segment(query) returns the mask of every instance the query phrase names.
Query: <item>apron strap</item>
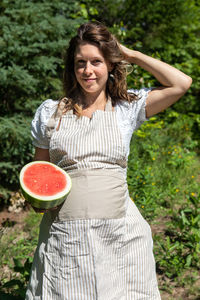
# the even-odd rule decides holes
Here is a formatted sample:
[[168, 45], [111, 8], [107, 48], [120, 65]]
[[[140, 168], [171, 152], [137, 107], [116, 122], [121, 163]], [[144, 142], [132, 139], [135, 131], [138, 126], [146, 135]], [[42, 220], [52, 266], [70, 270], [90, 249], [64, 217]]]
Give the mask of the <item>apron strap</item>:
[[59, 122], [57, 127], [56, 130], [60, 129], [59, 128], [62, 117], [62, 115], [65, 105], [67, 99], [66, 97], [62, 99], [61, 99], [55, 112], [51, 117], [48, 122], [46, 126], [45, 133], [46, 137], [47, 135], [48, 140], [50, 140], [53, 133], [54, 129], [56, 125], [56, 119], [59, 119]]
[[[56, 125], [56, 119], [59, 119], [58, 126], [57, 124], [56, 130], [58, 131], [59, 129], [62, 117], [63, 111], [64, 110], [67, 98], [65, 97], [61, 99], [55, 112], [51, 117], [48, 122], [46, 126], [45, 133], [48, 139], [50, 140], [53, 133], [54, 129]], [[105, 110], [106, 111], [113, 111], [112, 104], [110, 96], [109, 97], [106, 103]], [[66, 113], [70, 114], [73, 114], [73, 110], [70, 110]]]

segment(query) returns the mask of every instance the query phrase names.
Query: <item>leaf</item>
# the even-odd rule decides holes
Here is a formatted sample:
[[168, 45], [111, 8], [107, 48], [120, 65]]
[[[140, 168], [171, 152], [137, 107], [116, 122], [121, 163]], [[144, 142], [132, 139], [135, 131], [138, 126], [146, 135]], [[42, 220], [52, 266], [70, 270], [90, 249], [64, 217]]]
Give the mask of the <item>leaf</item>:
[[176, 242], [175, 244], [169, 247], [169, 250], [172, 251], [176, 249], [179, 245], [179, 242]]
[[20, 287], [24, 285], [23, 284], [20, 280], [14, 279], [13, 279], [9, 281], [4, 284], [3, 283], [3, 288], [10, 288], [17, 285], [18, 286]]
[[181, 211], [181, 218], [184, 225], [189, 225], [190, 223], [185, 215], [184, 211]]
[[189, 254], [186, 259], [186, 264], [185, 265], [186, 267], [190, 267], [191, 265], [192, 260], [192, 256], [193, 255]]
[[14, 258], [13, 259], [15, 267], [19, 268], [23, 267], [23, 265], [21, 261], [21, 260]]

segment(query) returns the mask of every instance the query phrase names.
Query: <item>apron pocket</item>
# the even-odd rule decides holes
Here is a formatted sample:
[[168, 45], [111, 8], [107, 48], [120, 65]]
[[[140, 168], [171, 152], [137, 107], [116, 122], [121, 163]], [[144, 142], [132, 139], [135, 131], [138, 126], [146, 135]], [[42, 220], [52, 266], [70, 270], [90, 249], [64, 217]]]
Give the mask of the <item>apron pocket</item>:
[[72, 184], [72, 189], [66, 200], [60, 208], [57, 214], [55, 221], [63, 221], [71, 219], [114, 219], [121, 218], [125, 216], [125, 206], [127, 187], [126, 181], [124, 180], [123, 176], [115, 171], [115, 172], [107, 170], [94, 170], [92, 171], [81, 171], [75, 175], [71, 174]]

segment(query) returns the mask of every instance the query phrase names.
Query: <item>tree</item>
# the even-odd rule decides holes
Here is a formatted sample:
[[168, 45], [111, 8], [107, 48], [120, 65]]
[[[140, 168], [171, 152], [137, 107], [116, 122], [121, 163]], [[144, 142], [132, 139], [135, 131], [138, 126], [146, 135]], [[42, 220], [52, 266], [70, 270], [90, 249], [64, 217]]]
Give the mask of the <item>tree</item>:
[[82, 20], [79, 16], [79, 7], [77, 3], [72, 0], [64, 1], [55, 0], [53, 1], [29, 1], [21, 0], [15, 1], [7, 0], [3, 0], [0, 12], [0, 63], [1, 67], [0, 74], [0, 92], [2, 100], [0, 104], [0, 114], [3, 115], [15, 112], [32, 111], [33, 107], [33, 100], [38, 102], [34, 106], [38, 104], [39, 99], [48, 97], [52, 95], [58, 97], [61, 91], [61, 86], [60, 79], [62, 71], [62, 54], [63, 50], [67, 45], [69, 39], [74, 33], [76, 29]]

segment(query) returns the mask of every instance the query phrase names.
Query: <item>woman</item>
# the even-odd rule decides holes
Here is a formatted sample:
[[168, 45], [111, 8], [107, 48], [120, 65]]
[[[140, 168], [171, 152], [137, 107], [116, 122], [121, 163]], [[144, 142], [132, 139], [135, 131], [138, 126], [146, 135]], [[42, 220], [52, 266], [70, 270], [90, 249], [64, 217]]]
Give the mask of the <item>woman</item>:
[[[142, 122], [171, 105], [183, 95], [191, 85], [191, 78], [165, 63], [133, 50], [127, 48], [119, 44], [114, 36], [110, 34], [105, 26], [99, 23], [88, 23], [80, 26], [77, 34], [71, 41], [66, 55], [64, 79], [65, 97], [60, 101], [46, 100], [38, 109], [32, 124], [32, 133], [36, 149], [35, 160], [45, 160], [53, 162], [64, 169], [72, 176], [72, 190], [63, 205], [53, 210], [46, 211], [41, 223], [39, 241], [33, 263], [29, 285], [27, 290], [26, 299], [32, 299], [59, 300], [63, 299], [76, 300], [115, 300], [160, 299], [156, 278], [155, 265], [152, 249], [152, 240], [150, 228], [139, 212], [134, 203], [130, 200], [126, 180], [126, 172], [130, 141], [133, 131], [139, 127]], [[131, 90], [127, 92], [126, 87], [126, 68], [124, 61], [132, 64], [136, 64], [153, 74], [162, 85], [158, 88], [152, 89]]]

